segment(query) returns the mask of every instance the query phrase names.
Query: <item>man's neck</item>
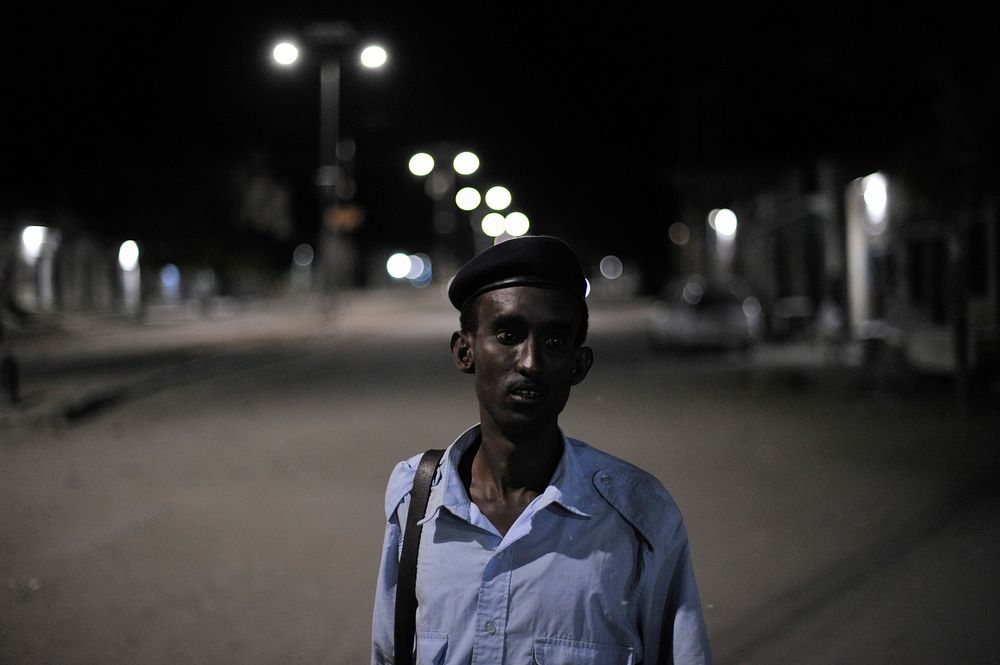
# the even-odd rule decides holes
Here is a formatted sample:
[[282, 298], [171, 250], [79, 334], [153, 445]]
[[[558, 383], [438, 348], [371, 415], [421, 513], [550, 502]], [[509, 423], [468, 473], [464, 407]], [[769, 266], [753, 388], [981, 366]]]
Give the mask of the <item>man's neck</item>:
[[480, 442], [471, 462], [471, 481], [479, 487], [503, 494], [512, 490], [541, 493], [547, 486], [562, 454], [562, 437], [556, 423], [529, 433], [517, 432], [505, 432], [486, 419], [480, 425]]
[[480, 440], [464, 454], [459, 464], [459, 474], [471, 500], [476, 504], [482, 513], [502, 534], [506, 533], [530, 502], [546, 489], [563, 451], [562, 437], [556, 425], [542, 429], [544, 433], [525, 437], [505, 434], [485, 421], [480, 426]]

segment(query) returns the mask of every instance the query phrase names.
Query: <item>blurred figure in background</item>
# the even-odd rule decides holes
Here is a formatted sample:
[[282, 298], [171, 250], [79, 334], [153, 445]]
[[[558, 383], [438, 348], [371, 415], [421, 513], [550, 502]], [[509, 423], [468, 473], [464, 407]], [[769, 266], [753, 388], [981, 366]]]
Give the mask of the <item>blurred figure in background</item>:
[[843, 313], [840, 307], [833, 298], [827, 296], [820, 303], [817, 316], [817, 329], [819, 340], [823, 347], [824, 358], [828, 363], [839, 364], [842, 359], [842, 353], [846, 338]]
[[10, 347], [6, 330], [8, 312], [15, 313], [21, 313], [15, 304], [13, 293], [13, 252], [8, 250], [8, 243], [3, 243], [0, 247], [0, 393], [8, 402], [15, 403], [20, 400], [20, 378], [18, 365]]

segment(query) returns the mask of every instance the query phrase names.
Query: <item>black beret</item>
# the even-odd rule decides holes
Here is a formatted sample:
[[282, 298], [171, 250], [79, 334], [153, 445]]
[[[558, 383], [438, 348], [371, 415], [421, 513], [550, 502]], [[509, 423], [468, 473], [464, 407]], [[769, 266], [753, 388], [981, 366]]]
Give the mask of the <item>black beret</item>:
[[451, 303], [459, 310], [469, 300], [491, 290], [515, 286], [533, 286], [562, 288], [583, 300], [586, 293], [586, 282], [583, 270], [577, 256], [565, 242], [552, 236], [523, 236], [503, 241], [482, 251], [460, 268], [449, 285], [448, 296]]

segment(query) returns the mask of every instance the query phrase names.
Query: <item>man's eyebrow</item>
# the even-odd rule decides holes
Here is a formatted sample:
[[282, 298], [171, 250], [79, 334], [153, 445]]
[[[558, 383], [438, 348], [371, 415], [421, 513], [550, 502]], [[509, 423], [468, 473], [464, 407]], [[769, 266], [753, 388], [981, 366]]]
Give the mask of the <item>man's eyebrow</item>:
[[525, 320], [522, 316], [514, 314], [499, 314], [492, 319], [491, 326], [495, 328], [499, 327], [523, 324]]
[[[500, 328], [510, 326], [526, 325], [526, 319], [522, 316], [515, 314], [499, 314], [493, 318], [490, 324], [492, 328]], [[573, 328], [572, 323], [562, 319], [555, 319], [541, 322], [540, 327], [545, 329], [570, 332]]]

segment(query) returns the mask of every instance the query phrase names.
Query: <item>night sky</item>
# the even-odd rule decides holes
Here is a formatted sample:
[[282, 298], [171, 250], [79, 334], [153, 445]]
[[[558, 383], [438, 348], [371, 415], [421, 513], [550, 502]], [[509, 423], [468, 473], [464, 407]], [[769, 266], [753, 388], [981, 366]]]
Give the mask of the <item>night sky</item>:
[[[314, 239], [317, 216], [312, 181], [317, 161], [319, 86], [315, 60], [294, 71], [278, 71], [268, 61], [273, 37], [295, 33], [314, 20], [350, 20], [362, 35], [375, 37], [390, 50], [390, 67], [378, 73], [363, 72], [344, 55], [341, 132], [357, 139], [358, 200], [368, 213], [359, 241], [371, 251], [391, 246], [418, 252], [431, 248], [431, 205], [419, 181], [405, 170], [409, 154], [445, 142], [478, 152], [483, 165], [475, 184], [506, 184], [539, 233], [563, 235], [588, 252], [612, 252], [650, 262], [666, 243], [665, 230], [678, 214], [677, 180], [733, 176], [766, 184], [791, 168], [810, 168], [819, 159], [833, 159], [865, 173], [878, 168], [909, 172], [925, 183], [995, 182], [998, 58], [994, 51], [999, 13], [985, 4], [949, 3], [894, 9], [888, 4], [746, 3], [739, 9], [708, 3], [697, 9], [665, 4], [661, 10], [622, 10], [637, 3], [294, 3], [189, 7], [157, 2], [138, 5], [88, 5], [88, 12], [41, 7], [5, 11], [0, 222], [8, 228], [26, 217], [67, 220], [94, 233], [140, 238], [165, 260], [215, 256], [242, 242], [280, 265], [296, 243]], [[232, 173], [241, 169], [263, 172], [292, 190], [293, 234], [283, 239], [250, 236], [233, 228]]]

